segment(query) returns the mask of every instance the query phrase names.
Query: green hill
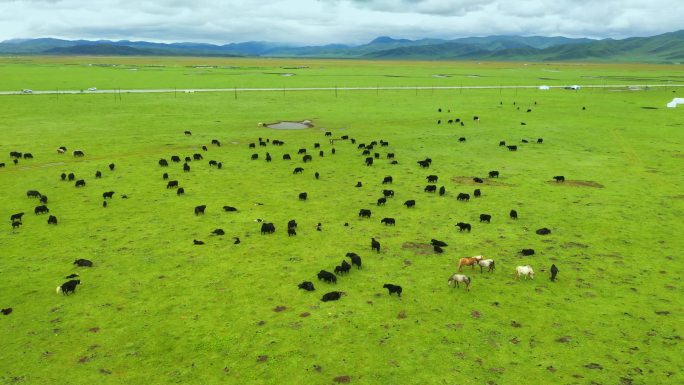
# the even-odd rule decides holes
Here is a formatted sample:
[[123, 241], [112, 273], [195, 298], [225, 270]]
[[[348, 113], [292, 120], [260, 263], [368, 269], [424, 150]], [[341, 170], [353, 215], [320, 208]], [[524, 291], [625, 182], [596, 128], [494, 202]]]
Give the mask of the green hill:
[[120, 46], [108, 44], [98, 44], [94, 45], [80, 45], [68, 47], [56, 47], [47, 50], [43, 52], [47, 54], [70, 55], [106, 55], [129, 56], [146, 56], [155, 54], [151, 51], [125, 46]]
[[67, 47], [57, 47], [46, 50], [42, 52], [43, 54], [58, 55], [87, 55], [110, 56], [226, 56], [230, 57], [241, 56], [232, 53], [200, 48], [192, 48], [192, 49], [180, 47], [160, 48], [154, 47], [146, 48], [142, 48], [113, 44], [94, 44], [92, 45], [79, 45]]
[[622, 40], [616, 40], [608, 39], [582, 45], [564, 45], [546, 48], [536, 52], [527, 50], [511, 50], [501, 51], [491, 54], [488, 58], [498, 59], [542, 60], [553, 61], [579, 60], [624, 62], [671, 62], [683, 58], [684, 48], [684, 30], [655, 36], [640, 38], [636, 37]]
[[379, 51], [371, 52], [362, 56], [365, 58], [382, 59], [433, 59], [437, 60], [442, 59], [468, 58], [490, 54], [492, 52], [474, 45], [450, 42], [446, 43], [414, 47], [402, 47]]
[[[544, 48], [536, 48], [529, 45], [518, 47], [505, 47], [504, 40], [491, 40], [475, 45], [459, 43], [446, 43], [413, 47], [406, 47], [376, 51], [363, 56], [370, 58], [397, 59], [425, 59], [429, 60], [452, 59], [501, 60], [575, 61], [647, 62], [661, 63], [681, 60], [684, 56], [684, 31], [678, 31], [650, 37], [637, 37], [620, 40], [607, 39], [598, 41], [557, 45]], [[513, 41], [508, 40], [508, 45], [513, 45]]]
[[648, 37], [635, 37], [618, 40], [611, 39], [597, 40], [583, 38], [575, 39], [560, 37], [526, 36], [503, 36], [469, 37], [450, 40], [436, 39], [423, 39], [419, 40], [397, 39], [385, 36], [379, 37], [366, 44], [352, 46], [341, 44], [331, 44], [320, 46], [296, 46], [265, 42], [249, 42], [220, 45], [197, 43], [159, 43], [140, 41], [94, 41], [80, 40], [72, 41], [48, 38], [36, 39], [17, 39], [0, 42], [0, 54], [98, 55], [128, 56], [132, 55], [185, 56], [242, 56], [287, 57], [429, 60], [489, 60], [570, 61], [593, 61], [670, 63], [684, 60], [684, 30]]

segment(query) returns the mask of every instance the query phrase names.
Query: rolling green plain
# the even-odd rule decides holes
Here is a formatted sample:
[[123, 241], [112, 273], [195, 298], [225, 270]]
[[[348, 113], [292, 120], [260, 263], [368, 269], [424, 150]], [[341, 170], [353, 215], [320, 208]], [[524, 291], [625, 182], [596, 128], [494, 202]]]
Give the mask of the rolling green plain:
[[85, 90], [91, 87], [102, 89], [215, 88], [281, 87], [286, 88], [304, 87], [445, 86], [461, 86], [540, 85], [559, 86], [577, 84], [607, 85], [614, 84], [684, 84], [681, 65], [622, 64], [618, 65], [581, 63], [545, 63], [440, 62], [333, 60], [294, 59], [253, 59], [197, 58], [57, 57], [0, 57], [0, 66], [3, 76], [0, 88], [10, 91], [23, 89], [44, 90]]
[[[684, 213], [684, 108], [668, 109], [665, 104], [684, 91], [678, 87], [614, 88], [579, 90], [494, 89], [155, 93], [151, 94], [0, 95], [0, 205], [5, 224], [0, 229], [0, 307], [14, 310], [0, 319], [0, 384], [515, 384], [680, 384], [684, 382], [682, 353]], [[445, 62], [388, 62], [179, 58], [21, 58], [0, 58], [0, 90], [110, 89], [383, 86], [682, 84], [679, 66]], [[471, 291], [446, 286], [459, 258], [476, 255], [496, 259], [495, 272], [463, 269], [472, 279]], [[332, 271], [350, 251], [361, 255], [364, 264], [332, 284], [315, 279], [321, 269]], [[47, 194], [50, 213], [60, 220], [57, 226], [48, 225], [46, 216], [32, 213], [38, 202], [25, 196], [28, 189]], [[301, 130], [272, 130], [258, 123], [310, 119], [315, 127]], [[383, 139], [390, 145], [372, 149], [381, 156], [368, 168], [357, 144]], [[54, 292], [68, 274], [79, 273], [82, 284], [68, 297]], [[438, 175], [446, 196], [423, 192], [429, 174]], [[515, 266], [530, 264], [536, 272], [534, 280], [514, 280]], [[186, 174], [170, 155], [189, 156], [203, 154]], [[166, 188], [165, 171], [187, 191], [183, 197]], [[285, 141], [284, 146], [247, 147], [260, 138]], [[59, 179], [63, 171], [87, 182], [82, 189]], [[12, 165], [9, 151], [31, 152], [34, 157]], [[276, 224], [276, 233], [262, 236], [257, 218]], [[322, 294], [335, 290], [347, 293], [337, 302], [320, 302]], [[449, 243], [443, 254], [435, 254], [429, 244], [432, 237]], [[22, 228], [12, 229], [8, 216], [25, 211]], [[384, 207], [374, 204], [386, 188], [396, 191]], [[401, 299], [382, 288], [385, 282], [403, 286]], [[458, 192], [471, 193], [479, 187], [483, 196], [457, 202]], [[292, 218], [299, 224], [296, 237], [287, 237], [286, 224]], [[92, 269], [72, 266], [76, 258], [93, 260]], [[459, 234], [455, 222], [471, 222], [472, 232]], [[549, 280], [548, 269], [553, 262], [560, 270], [556, 283]], [[297, 289], [301, 281], [314, 281], [314, 293]], [[381, 253], [370, 252], [371, 236], [382, 242]], [[331, 142], [324, 132], [357, 139]], [[515, 153], [498, 146], [500, 140], [519, 146]], [[422, 170], [415, 161], [431, 157], [431, 168]], [[303, 164], [299, 149], [304, 147], [314, 160]], [[370, 220], [357, 217], [362, 207], [373, 210]], [[205, 216], [194, 216], [194, 206], [207, 204]], [[102, 192], [117, 192], [103, 209]], [[478, 223], [481, 213], [492, 214], [492, 223]], [[396, 218], [396, 227], [380, 224], [383, 217]], [[553, 230], [548, 236], [534, 234], [542, 226]], [[534, 248], [535, 256], [522, 257], [522, 248]], [[69, 155], [78, 148], [87, 154], [83, 159]], [[208, 160], [222, 161], [223, 169], [208, 166]], [[237, 206], [239, 212], [223, 212], [223, 205]], [[489, 170], [499, 170], [500, 178], [486, 178]], [[519, 220], [508, 219], [510, 209], [518, 210]], [[565, 175], [565, 183], [552, 182], [554, 175]], [[159, 167], [159, 158], [169, 159], [170, 167]], [[296, 198], [301, 191], [309, 193], [306, 202]], [[465, 126], [445, 122], [460, 117]], [[68, 154], [57, 154], [58, 146], [67, 146]], [[415, 198], [415, 209], [401, 205]], [[226, 236], [209, 235], [220, 227]], [[390, 174], [394, 184], [380, 184]], [[385, 156], [395, 153], [395, 166]]]

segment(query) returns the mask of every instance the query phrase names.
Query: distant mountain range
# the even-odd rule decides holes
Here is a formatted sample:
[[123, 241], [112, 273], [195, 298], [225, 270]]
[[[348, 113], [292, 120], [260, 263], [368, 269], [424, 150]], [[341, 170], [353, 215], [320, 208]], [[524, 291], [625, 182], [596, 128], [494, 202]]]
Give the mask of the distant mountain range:
[[334, 44], [319, 46], [295, 46], [266, 42], [248, 42], [219, 45], [199, 43], [156, 43], [143, 41], [75, 40], [64, 40], [48, 38], [34, 39], [17, 39], [0, 42], [0, 54], [43, 55], [165, 56], [281, 57], [332, 58], [415, 60], [487, 60], [496, 61], [519, 60], [542, 61], [590, 61], [676, 63], [684, 61], [684, 29], [651, 37], [635, 37], [622, 40], [531, 36], [527, 37], [513, 36], [470, 37], [450, 40], [434, 39], [411, 40], [379, 37], [366, 44], [353, 46], [341, 44]]

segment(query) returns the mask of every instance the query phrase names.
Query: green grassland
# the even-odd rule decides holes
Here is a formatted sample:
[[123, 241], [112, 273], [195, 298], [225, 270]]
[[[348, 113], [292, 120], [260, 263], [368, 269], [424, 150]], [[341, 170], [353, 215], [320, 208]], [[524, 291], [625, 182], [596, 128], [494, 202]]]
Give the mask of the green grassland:
[[300, 59], [188, 58], [68, 57], [0, 57], [0, 70], [3, 74], [0, 91], [17, 91], [22, 89], [45, 90], [85, 90], [91, 87], [100, 89], [213, 88], [238, 88], [261, 87], [292, 88], [298, 87], [413, 86], [482, 86], [539, 85], [560, 86], [576, 84], [611, 85], [683, 83], [684, 79], [679, 65], [622, 64], [618, 66], [603, 64], [573, 63], [547, 63], [439, 62], [328, 60]]
[[[0, 317], [0, 384], [329, 384], [347, 381], [354, 384], [675, 384], [684, 383], [682, 355], [682, 272], [684, 110], [663, 108], [673, 89], [634, 90], [448, 90], [121, 94], [0, 96], [0, 160], [0, 213], [6, 222], [0, 229], [0, 307], [13, 307], [13, 314]], [[209, 76], [189, 76], [186, 66], [203, 59], [160, 59], [171, 68], [148, 72], [74, 66], [32, 58], [23, 64], [3, 62], [2, 89], [98, 86], [102, 88], [219, 87]], [[342, 75], [278, 78], [295, 86], [337, 84], [371, 85], [381, 78], [389, 85], [431, 84], [429, 74], [463, 66], [469, 74], [477, 64], [320, 62], [305, 71]], [[495, 273], [464, 270], [473, 280], [470, 292], [446, 286], [459, 258], [481, 254], [497, 261]], [[575, 80], [587, 69], [602, 76], [671, 77], [670, 67], [572, 66], [568, 80]], [[485, 64], [492, 83], [535, 83], [541, 67]], [[315, 280], [319, 269], [332, 271], [351, 250], [362, 256], [364, 265], [333, 285]], [[323, 132], [354, 137], [359, 144], [384, 139], [391, 145], [373, 149], [382, 156], [367, 168], [360, 150], [347, 140], [330, 144]], [[46, 225], [47, 217], [32, 214], [37, 201], [25, 197], [30, 188], [46, 194], [59, 226]], [[311, 118], [316, 126], [305, 130], [271, 130], [257, 123]], [[205, 160], [190, 162], [191, 172], [183, 173], [180, 163], [161, 169], [158, 159], [202, 153]], [[54, 288], [78, 271], [82, 283], [70, 297], [56, 294]], [[448, 192], [444, 197], [423, 192], [427, 174], [437, 174]], [[274, 78], [258, 69], [235, 86], [269, 86]], [[516, 281], [513, 276], [516, 265], [533, 265], [536, 279]], [[180, 182], [187, 194], [178, 198], [161, 178], [164, 171]], [[73, 172], [88, 185], [79, 189], [59, 178], [61, 172]], [[286, 145], [248, 148], [258, 137], [283, 140]], [[256, 217], [276, 224], [276, 234], [261, 236]], [[456, 194], [481, 188], [483, 195], [466, 203], [456, 201]], [[348, 293], [340, 301], [323, 303], [320, 296], [335, 289]], [[432, 237], [449, 243], [444, 254], [434, 254], [428, 244]], [[397, 192], [384, 207], [374, 205], [384, 187]], [[35, 158], [11, 164], [9, 151], [32, 152]], [[24, 226], [12, 231], [8, 215], [24, 211]], [[86, 152], [82, 159], [54, 151], [60, 145]], [[278, 68], [287, 62], [266, 60], [247, 64], [258, 68]], [[402, 285], [403, 297], [388, 296], [383, 283]], [[486, 176], [489, 170], [500, 170], [501, 176], [476, 185], [470, 178]], [[93, 260], [94, 268], [76, 268], [70, 264], [78, 257]], [[298, 236], [287, 238], [287, 220], [298, 220]], [[548, 268], [553, 262], [560, 270], [558, 282], [549, 282]], [[297, 290], [298, 282], [314, 281], [316, 292]], [[465, 127], [435, 123], [451, 118], [464, 118]], [[471, 222], [472, 233], [458, 233], [455, 222]], [[102, 192], [117, 191], [107, 208], [102, 208]], [[382, 242], [382, 253], [370, 252], [371, 236]], [[498, 147], [500, 139], [519, 146], [517, 153]], [[297, 149], [306, 148], [314, 161], [303, 164]], [[412, 78], [382, 78], [381, 72], [416, 75]], [[422, 170], [415, 161], [432, 157], [432, 168]], [[194, 206], [207, 204], [206, 216], [193, 216]], [[361, 207], [372, 209], [372, 219], [357, 218]], [[477, 222], [481, 212], [493, 215], [492, 224]], [[396, 217], [396, 227], [381, 225], [382, 217]], [[535, 256], [521, 257], [521, 248], [535, 248]], [[210, 158], [224, 163], [221, 170], [207, 166]], [[547, 237], [533, 233], [543, 226], [553, 230]], [[520, 212], [517, 222], [507, 217], [511, 208]], [[386, 174], [394, 177], [392, 186], [380, 184]], [[407, 199], [417, 200], [413, 210], [401, 205]], [[224, 204], [239, 208], [237, 213], [222, 212]], [[226, 230], [223, 237], [209, 235], [216, 227]], [[396, 153], [396, 166], [384, 157], [387, 152]], [[553, 175], [565, 175], [566, 183], [551, 182]], [[306, 191], [310, 199], [299, 202], [297, 194]], [[302, 175], [291, 174], [298, 165], [306, 169]], [[323, 158], [313, 145], [320, 142]], [[263, 161], [267, 151], [274, 161]]]

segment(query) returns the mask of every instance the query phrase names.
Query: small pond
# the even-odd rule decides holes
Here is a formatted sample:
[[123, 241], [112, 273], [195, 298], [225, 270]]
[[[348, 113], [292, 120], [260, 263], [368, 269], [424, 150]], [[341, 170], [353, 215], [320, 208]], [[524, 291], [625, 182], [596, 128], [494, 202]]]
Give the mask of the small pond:
[[312, 121], [308, 120], [298, 121], [300, 122], [292, 121], [281, 121], [276, 123], [266, 124], [265, 126], [269, 128], [276, 129], [287, 130], [291, 130], [304, 129], [313, 127]]

